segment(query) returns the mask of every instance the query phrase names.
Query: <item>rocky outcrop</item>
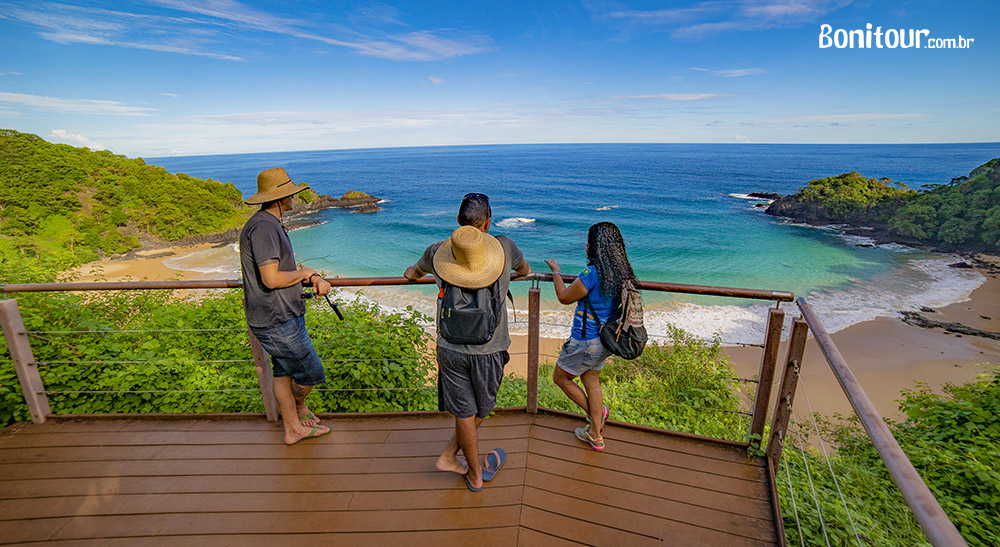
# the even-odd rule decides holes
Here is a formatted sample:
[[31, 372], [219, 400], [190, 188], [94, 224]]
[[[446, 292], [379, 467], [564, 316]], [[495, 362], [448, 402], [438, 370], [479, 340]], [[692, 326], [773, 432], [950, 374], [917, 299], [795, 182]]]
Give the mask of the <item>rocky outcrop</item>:
[[381, 209], [376, 205], [381, 200], [377, 197], [369, 195], [363, 192], [351, 191], [345, 192], [339, 199], [331, 196], [319, 194], [311, 190], [307, 190], [301, 194], [306, 194], [309, 196], [304, 198], [300, 194], [296, 196], [293, 207], [296, 213], [308, 213], [330, 208], [357, 208], [358, 212], [371, 213]]
[[944, 322], [931, 320], [924, 317], [920, 313], [909, 311], [901, 311], [902, 321], [908, 324], [924, 328], [941, 328], [948, 332], [958, 334], [981, 337], [1000, 340], [1000, 332], [989, 331], [973, 328], [957, 322]]

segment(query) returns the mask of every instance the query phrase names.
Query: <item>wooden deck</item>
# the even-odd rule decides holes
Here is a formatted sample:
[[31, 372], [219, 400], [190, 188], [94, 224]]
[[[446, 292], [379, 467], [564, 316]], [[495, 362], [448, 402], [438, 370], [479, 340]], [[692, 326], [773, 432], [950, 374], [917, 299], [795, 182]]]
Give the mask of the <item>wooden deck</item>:
[[507, 465], [481, 493], [469, 492], [460, 476], [436, 471], [433, 463], [452, 431], [452, 419], [442, 414], [324, 419], [334, 432], [330, 437], [284, 447], [278, 426], [258, 418], [220, 419], [54, 419], [40, 425], [22, 423], [0, 432], [0, 544], [45, 542], [60, 545], [299, 545], [395, 546], [400, 545], [552, 546], [567, 545], [698, 545], [734, 547], [780, 544], [765, 466], [749, 462], [740, 448], [609, 424], [605, 432], [607, 451], [597, 454], [575, 438], [571, 430], [583, 421], [545, 412], [532, 416], [520, 411], [501, 411], [480, 428], [480, 451], [502, 446], [509, 454]]

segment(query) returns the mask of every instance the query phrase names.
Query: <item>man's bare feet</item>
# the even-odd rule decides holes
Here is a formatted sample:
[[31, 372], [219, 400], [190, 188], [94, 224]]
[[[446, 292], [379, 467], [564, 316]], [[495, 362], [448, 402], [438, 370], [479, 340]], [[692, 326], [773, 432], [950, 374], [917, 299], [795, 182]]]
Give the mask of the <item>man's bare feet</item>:
[[292, 445], [303, 440], [321, 437], [325, 436], [331, 433], [330, 427], [320, 425], [319, 426], [305, 427], [289, 431], [290, 430], [285, 431], [284, 441], [286, 445]]
[[435, 466], [439, 471], [448, 472], [453, 472], [462, 475], [466, 474], [469, 470], [464, 458], [454, 458], [448, 459], [443, 453], [436, 462]]
[[302, 426], [309, 428], [320, 424], [320, 419], [311, 412], [305, 404], [296, 407], [298, 417]]

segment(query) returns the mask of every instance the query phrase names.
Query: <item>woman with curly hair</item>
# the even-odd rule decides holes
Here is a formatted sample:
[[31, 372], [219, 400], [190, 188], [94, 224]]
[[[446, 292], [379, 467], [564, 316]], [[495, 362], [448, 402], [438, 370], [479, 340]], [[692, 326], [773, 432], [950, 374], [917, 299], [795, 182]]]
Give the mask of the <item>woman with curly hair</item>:
[[[587, 417], [588, 426], [575, 429], [576, 438], [589, 444], [594, 450], [603, 451], [605, 447], [602, 431], [609, 414], [609, 407], [604, 405], [600, 381], [600, 372], [610, 352], [603, 346], [599, 334], [599, 326], [605, 323], [613, 310], [620, 304], [622, 289], [626, 281], [636, 279], [627, 257], [623, 238], [617, 226], [609, 222], [601, 222], [591, 226], [588, 233], [586, 253], [588, 264], [576, 279], [567, 287], [559, 273], [559, 267], [554, 258], [546, 261], [553, 273], [553, 283], [557, 298], [561, 304], [577, 303], [571, 334], [562, 347], [553, 374], [553, 380], [575, 404], [581, 407]], [[579, 376], [583, 384], [583, 390], [573, 380]]]

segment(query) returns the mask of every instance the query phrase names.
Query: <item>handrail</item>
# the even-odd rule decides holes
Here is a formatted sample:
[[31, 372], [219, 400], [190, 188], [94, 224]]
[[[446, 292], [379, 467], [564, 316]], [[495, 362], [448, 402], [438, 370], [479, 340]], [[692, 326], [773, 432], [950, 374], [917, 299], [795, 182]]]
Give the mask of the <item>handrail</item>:
[[967, 545], [964, 539], [948, 517], [909, 460], [865, 393], [814, 310], [804, 297], [799, 297], [796, 302], [825, 357], [891, 476], [931, 544], [937, 547]]
[[[200, 289], [242, 288], [242, 280], [224, 280], [155, 281], [79, 282], [57, 283], [1, 284], [0, 291], [5, 293], [54, 292], [102, 290]], [[793, 292], [781, 291], [685, 284], [644, 281], [639, 281], [639, 288], [653, 291], [735, 297], [769, 300], [781, 302], [791, 302], [794, 298]], [[411, 280], [400, 277], [363, 277], [331, 278], [325, 280], [335, 287], [390, 286], [434, 283], [434, 278], [428, 275], [417, 280]], [[511, 281], [552, 281], [553, 273], [533, 273], [526, 276], [513, 276]], [[576, 276], [561, 275], [567, 283], [576, 280]]]

